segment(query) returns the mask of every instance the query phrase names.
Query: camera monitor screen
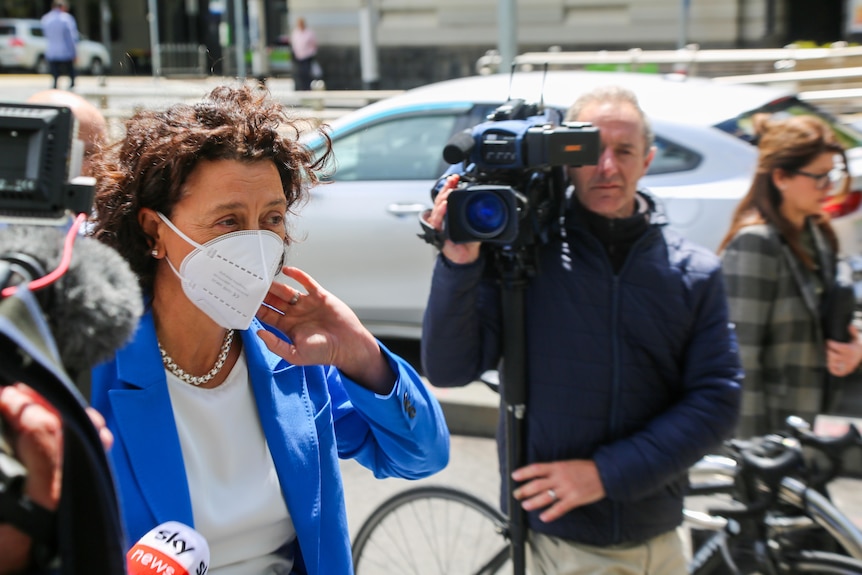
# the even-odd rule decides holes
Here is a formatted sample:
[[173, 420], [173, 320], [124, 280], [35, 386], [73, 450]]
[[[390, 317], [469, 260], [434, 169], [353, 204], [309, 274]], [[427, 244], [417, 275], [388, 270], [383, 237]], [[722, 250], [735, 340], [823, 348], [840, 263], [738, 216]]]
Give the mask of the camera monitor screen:
[[45, 216], [53, 217], [68, 210], [85, 212], [88, 198], [81, 198], [81, 186], [72, 186], [67, 182], [75, 123], [71, 110], [67, 107], [16, 103], [0, 103], [0, 213], [8, 215]]

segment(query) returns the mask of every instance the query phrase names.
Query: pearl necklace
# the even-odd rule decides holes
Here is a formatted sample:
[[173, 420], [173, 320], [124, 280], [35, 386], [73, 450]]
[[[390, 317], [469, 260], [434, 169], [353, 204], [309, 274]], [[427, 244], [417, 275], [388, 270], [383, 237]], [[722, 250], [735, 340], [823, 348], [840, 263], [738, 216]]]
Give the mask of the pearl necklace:
[[234, 335], [234, 329], [229, 329], [226, 333], [219, 355], [212, 369], [206, 374], [202, 376], [193, 376], [186, 372], [176, 364], [174, 360], [170, 357], [158, 341], [158, 347], [165, 367], [174, 375], [184, 382], [198, 386], [207, 383], [215, 377], [222, 369], [226, 361], [230, 351]]

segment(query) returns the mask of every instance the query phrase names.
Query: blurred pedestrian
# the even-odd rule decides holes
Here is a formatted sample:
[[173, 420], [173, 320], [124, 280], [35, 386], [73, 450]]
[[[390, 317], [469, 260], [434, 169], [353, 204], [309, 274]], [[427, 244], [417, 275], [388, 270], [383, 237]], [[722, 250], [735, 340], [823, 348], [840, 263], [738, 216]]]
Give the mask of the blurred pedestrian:
[[91, 159], [106, 141], [107, 137], [107, 122], [100, 110], [80, 95], [63, 90], [51, 89], [35, 93], [26, 100], [30, 103], [69, 107], [78, 123], [78, 139], [82, 140], [84, 145], [84, 151], [80, 174], [84, 176], [91, 176]]
[[313, 77], [312, 70], [317, 52], [317, 40], [314, 31], [308, 27], [304, 18], [299, 17], [291, 34], [291, 44], [294, 60], [294, 75], [295, 89], [302, 91], [310, 90]]
[[730, 318], [736, 327], [745, 374], [741, 415], [736, 434], [744, 438], [784, 429], [786, 416], [795, 415], [811, 420], [838, 399], [840, 379], [856, 369], [862, 359], [862, 347], [857, 330], [850, 324], [853, 300], [845, 311], [842, 330], [845, 341], [836, 341], [825, 326], [827, 305], [835, 289], [839, 249], [838, 240], [821, 203], [829, 194], [846, 192], [848, 183], [844, 150], [828, 126], [814, 116], [800, 116], [779, 120], [755, 116], [755, 129], [758, 136], [759, 160], [751, 186], [734, 213], [730, 229], [719, 247], [729, 300]]
[[45, 57], [48, 63], [53, 80], [53, 88], [58, 88], [59, 77], [63, 75], [69, 76], [70, 80], [69, 88], [73, 88], [75, 84], [75, 72], [76, 46], [79, 36], [76, 20], [68, 11], [67, 0], [53, 0], [52, 10], [44, 15], [41, 20], [44, 35], [47, 41], [47, 45]]

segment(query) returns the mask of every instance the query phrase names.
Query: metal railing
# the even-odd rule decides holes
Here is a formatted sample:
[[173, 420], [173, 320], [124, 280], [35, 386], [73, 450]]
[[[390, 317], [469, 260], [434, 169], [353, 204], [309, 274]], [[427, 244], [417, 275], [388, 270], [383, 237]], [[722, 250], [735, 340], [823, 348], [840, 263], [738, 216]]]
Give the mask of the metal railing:
[[[738, 70], [737, 74], [745, 74], [803, 69], [819, 69], [848, 66], [848, 62], [862, 62], [862, 47], [836, 43], [831, 47], [807, 48], [792, 44], [782, 48], [752, 49], [701, 49], [695, 43], [678, 50], [642, 50], [637, 48], [621, 51], [600, 51], [566, 52], [555, 50], [525, 53], [515, 57], [515, 65], [520, 68], [542, 66], [557, 67], [614, 65], [633, 70], [648, 64], [658, 65], [663, 72], [680, 72], [692, 76], [705, 76], [710, 77], [730, 75], [732, 70]], [[493, 55], [486, 55], [491, 64], [494, 59]]]
[[[546, 52], [527, 52], [516, 57], [513, 65], [516, 70], [530, 70], [546, 66], [550, 69], [587, 69], [663, 73], [680, 73], [689, 76], [708, 77], [723, 83], [737, 83], [779, 85], [797, 93], [801, 99], [815, 103], [836, 114], [862, 114], [862, 47], [837, 43], [829, 47], [812, 48], [790, 45], [782, 48], [760, 49], [730, 49], [702, 50], [695, 44], [676, 50], [656, 50], [586, 51], [568, 52], [552, 49]], [[477, 73], [486, 74], [500, 70], [500, 55], [494, 51], [490, 51], [476, 62]]]
[[205, 45], [199, 44], [164, 43], [158, 45], [161, 67], [160, 74], [166, 76], [195, 76], [202, 77], [208, 74], [207, 50]]
[[[862, 47], [801, 48], [794, 46], [772, 49], [734, 50], [700, 50], [694, 45], [681, 50], [565, 52], [554, 51], [525, 53], [516, 57], [516, 66], [521, 68], [547, 65], [551, 68], [583, 67], [587, 68], [640, 70], [649, 63], [656, 72], [675, 72], [710, 77], [716, 82], [781, 85], [798, 94], [801, 99], [815, 103], [838, 115], [862, 113]], [[217, 82], [229, 81], [224, 78], [206, 77], [207, 55], [203, 47], [197, 45], [163, 44], [162, 58], [165, 77], [170, 73], [203, 77], [199, 80], [184, 82], [157, 81], [128, 83], [123, 78], [109, 79], [105, 85], [89, 89], [82, 87], [78, 92], [94, 101], [110, 116], [119, 119], [131, 113], [130, 100], [135, 107], [143, 101], [148, 105], [161, 106], [171, 101], [196, 101]], [[266, 82], [275, 99], [321, 121], [329, 121], [353, 109], [399, 94], [403, 90], [327, 90], [293, 91], [292, 79], [270, 78]], [[499, 65], [499, 55], [490, 53], [477, 62], [477, 67]]]
[[[217, 85], [224, 83], [234, 84], [238, 81], [234, 78], [214, 77], [175, 79], [166, 78], [122, 77], [106, 77], [97, 85], [83, 85], [75, 91], [96, 105], [108, 120], [111, 133], [118, 136], [122, 134], [124, 121], [140, 106], [161, 109], [178, 102], [194, 103], [198, 101]], [[306, 118], [310, 127], [333, 120], [348, 112], [374, 102], [402, 93], [404, 90], [326, 90], [294, 91], [292, 80], [278, 79], [268, 79], [267, 86], [273, 98], [284, 105], [292, 108], [291, 115], [297, 118]]]
[[747, 84], [780, 85], [798, 94], [799, 99], [814, 103], [835, 114], [857, 114], [862, 112], [862, 65], [843, 68], [802, 70], [789, 72], [778, 72], [717, 77], [713, 81], [732, 84]]

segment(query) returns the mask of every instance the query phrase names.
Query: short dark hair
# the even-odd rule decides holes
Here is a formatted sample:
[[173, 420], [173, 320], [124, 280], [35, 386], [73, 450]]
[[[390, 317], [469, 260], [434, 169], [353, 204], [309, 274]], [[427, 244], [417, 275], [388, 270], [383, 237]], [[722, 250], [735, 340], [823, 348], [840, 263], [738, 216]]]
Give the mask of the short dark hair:
[[126, 137], [94, 158], [93, 175], [96, 179], [92, 235], [117, 250], [127, 261], [138, 276], [145, 293], [151, 293], [157, 262], [151, 256], [151, 239], [145, 234], [138, 221], [140, 209], [148, 208], [170, 216], [175, 205], [182, 197], [187, 179], [201, 161], [226, 159], [244, 162], [272, 161], [280, 174], [288, 209], [305, 199], [308, 189], [319, 181], [317, 175], [331, 155], [331, 140], [322, 127], [318, 129], [326, 144], [320, 157], [300, 142], [301, 123], [286, 116], [283, 106], [269, 97], [268, 91], [262, 87], [221, 87], [216, 88], [198, 104], [175, 104], [163, 111], [140, 109], [125, 123]]

